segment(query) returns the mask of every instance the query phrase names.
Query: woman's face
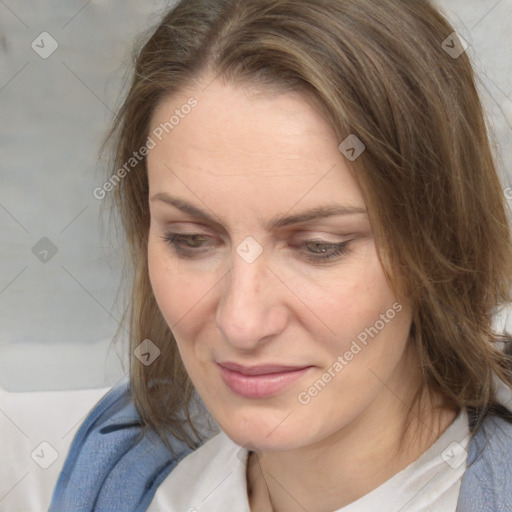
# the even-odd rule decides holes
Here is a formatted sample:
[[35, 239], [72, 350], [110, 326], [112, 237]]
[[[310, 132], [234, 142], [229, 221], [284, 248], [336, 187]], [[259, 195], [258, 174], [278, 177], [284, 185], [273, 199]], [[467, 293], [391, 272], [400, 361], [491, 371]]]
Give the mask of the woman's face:
[[224, 85], [217, 79], [203, 90], [196, 88], [161, 102], [150, 123], [156, 145], [148, 155], [150, 226], [148, 249], [150, 277], [156, 300], [175, 337], [182, 359], [193, 383], [218, 424], [236, 443], [270, 451], [310, 446], [362, 423], [377, 427], [409, 382], [411, 364], [406, 359], [411, 316], [406, 304], [399, 303], [387, 283], [377, 253], [362, 194], [338, 146], [342, 142], [310, 103], [298, 94], [254, 95], [246, 89]]

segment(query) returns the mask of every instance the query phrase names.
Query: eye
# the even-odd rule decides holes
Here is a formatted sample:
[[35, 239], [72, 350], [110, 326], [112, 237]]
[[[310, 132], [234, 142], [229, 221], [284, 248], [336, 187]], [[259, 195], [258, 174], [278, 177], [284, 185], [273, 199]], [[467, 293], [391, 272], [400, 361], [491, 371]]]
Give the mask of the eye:
[[178, 256], [188, 258], [192, 258], [206, 252], [204, 249], [212, 245], [212, 238], [203, 234], [191, 234], [168, 233], [161, 238], [166, 242], [167, 242]]
[[[214, 240], [209, 236], [204, 234], [196, 233], [183, 234], [170, 232], [161, 237], [179, 257], [192, 259], [200, 257], [204, 255], [213, 248]], [[337, 259], [347, 252], [350, 241], [346, 241], [337, 243], [326, 242], [325, 240], [307, 240], [289, 245], [300, 253], [300, 257], [314, 263], [321, 263]]]
[[329, 261], [340, 257], [348, 251], [348, 245], [350, 241], [346, 241], [338, 243], [332, 243], [321, 240], [306, 240], [299, 244], [292, 245], [292, 247], [300, 249], [303, 254], [303, 257], [310, 261], [317, 262]]

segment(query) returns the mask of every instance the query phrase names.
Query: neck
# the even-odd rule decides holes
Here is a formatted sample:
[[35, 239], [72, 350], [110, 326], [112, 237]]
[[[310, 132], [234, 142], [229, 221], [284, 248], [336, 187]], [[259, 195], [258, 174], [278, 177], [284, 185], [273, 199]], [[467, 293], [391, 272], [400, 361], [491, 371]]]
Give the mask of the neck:
[[[376, 397], [374, 407], [362, 414], [353, 422], [320, 443], [282, 452], [251, 453], [247, 467], [247, 478], [251, 510], [262, 512], [283, 512], [303, 509], [312, 512], [327, 512], [338, 509], [360, 498], [383, 483], [415, 460], [432, 445], [453, 421], [456, 415], [456, 409], [445, 404], [439, 396], [428, 402], [420, 416], [413, 414], [404, 436], [404, 428], [410, 407], [403, 407], [406, 402], [398, 400], [388, 388]], [[426, 400], [423, 396], [420, 404]]]

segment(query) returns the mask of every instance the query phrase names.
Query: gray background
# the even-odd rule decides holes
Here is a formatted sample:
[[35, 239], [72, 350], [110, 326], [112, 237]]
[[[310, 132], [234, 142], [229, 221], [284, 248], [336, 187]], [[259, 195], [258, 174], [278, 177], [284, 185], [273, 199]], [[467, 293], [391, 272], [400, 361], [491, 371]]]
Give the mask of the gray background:
[[[110, 386], [125, 373], [126, 348], [110, 345], [121, 312], [116, 297], [121, 278], [120, 247], [100, 210], [101, 201], [94, 198], [92, 191], [104, 182], [104, 164], [97, 159], [99, 144], [120, 101], [124, 81], [129, 71], [132, 43], [136, 34], [154, 25], [171, 2], [123, 0], [99, 1], [56, 1], [0, 0], [0, 153], [1, 157], [0, 220], [0, 387], [8, 391], [79, 389]], [[469, 44], [468, 50], [480, 79], [479, 85], [493, 133], [504, 189], [512, 185], [512, 0], [447, 0], [438, 3], [447, 12], [457, 30]], [[33, 40], [43, 54], [51, 48], [51, 40], [43, 32], [49, 33], [59, 46], [48, 58], [42, 58], [31, 46]], [[506, 319], [505, 313], [496, 320], [502, 326]]]

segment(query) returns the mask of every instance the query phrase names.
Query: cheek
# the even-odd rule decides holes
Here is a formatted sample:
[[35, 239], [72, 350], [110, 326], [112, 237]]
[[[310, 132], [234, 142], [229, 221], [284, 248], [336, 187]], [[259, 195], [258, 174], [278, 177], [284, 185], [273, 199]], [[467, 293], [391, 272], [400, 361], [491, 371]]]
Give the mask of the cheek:
[[169, 249], [159, 240], [149, 238], [148, 245], [148, 269], [151, 286], [158, 306], [167, 324], [172, 331], [181, 352], [187, 350], [189, 344], [185, 344], [180, 340], [191, 340], [203, 328], [208, 317], [209, 306], [208, 295], [213, 285], [207, 277], [201, 279], [184, 264], [180, 264], [180, 260], [169, 256]]
[[175, 326], [181, 324], [180, 320], [184, 318], [190, 303], [194, 294], [194, 290], [191, 286], [186, 284], [186, 277], [176, 264], [174, 259], [169, 258], [169, 251], [164, 242], [160, 240], [156, 240], [150, 236], [148, 243], [148, 269], [150, 281], [155, 298], [161, 312], [170, 328], [174, 330]]
[[[333, 350], [342, 350], [365, 329], [374, 325], [380, 318], [397, 301], [387, 282], [376, 253], [371, 244], [361, 256], [345, 266], [342, 265], [332, 273], [327, 273], [319, 279], [312, 279], [297, 281], [294, 291], [315, 315], [314, 324], [319, 326], [316, 334], [324, 334], [324, 338]], [[314, 318], [309, 312], [308, 317]]]

